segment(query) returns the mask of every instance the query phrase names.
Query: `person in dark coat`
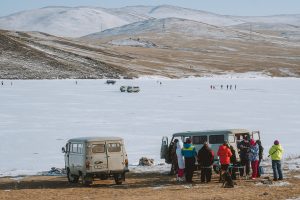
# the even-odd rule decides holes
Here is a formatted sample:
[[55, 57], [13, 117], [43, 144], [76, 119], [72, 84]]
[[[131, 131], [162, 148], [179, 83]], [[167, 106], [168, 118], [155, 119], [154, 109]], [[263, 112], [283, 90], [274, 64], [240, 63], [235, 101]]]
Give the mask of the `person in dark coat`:
[[197, 153], [194, 146], [191, 143], [191, 139], [189, 138], [187, 138], [185, 143], [182, 149], [182, 155], [184, 156], [185, 160], [185, 172], [186, 182], [191, 183], [192, 183], [192, 179], [195, 168], [195, 163], [196, 159], [195, 158], [197, 155]]
[[263, 153], [264, 149], [262, 145], [260, 140], [257, 140], [256, 143], [258, 144], [259, 150], [259, 156], [258, 171], [258, 177], [262, 176], [261, 175], [260, 166], [261, 161], [263, 158]]
[[237, 164], [236, 152], [233, 146], [229, 145], [229, 143], [227, 143], [228, 148], [231, 150], [232, 156], [230, 158], [230, 163], [232, 164], [231, 173], [231, 177], [234, 181], [236, 178], [236, 173], [237, 169], [234, 167], [238, 165]]
[[170, 146], [170, 154], [172, 163], [171, 168], [171, 170], [170, 174], [172, 175], [177, 174], [178, 168], [178, 163], [176, 151], [178, 140], [179, 139], [175, 139]]
[[197, 159], [199, 164], [201, 168], [201, 183], [205, 183], [205, 180], [207, 183], [211, 181], [212, 171], [212, 166], [214, 159], [214, 153], [212, 149], [210, 148], [209, 147], [207, 142], [205, 142], [203, 146], [198, 152]]
[[[239, 154], [240, 152], [241, 165], [244, 166], [245, 166], [246, 170], [246, 176], [249, 176], [250, 172], [250, 162], [249, 157], [250, 149], [250, 145], [248, 136], [244, 137], [244, 140], [239, 143], [238, 148], [240, 150]], [[242, 171], [240, 173], [242, 177], [244, 174], [244, 170], [240, 170]]]

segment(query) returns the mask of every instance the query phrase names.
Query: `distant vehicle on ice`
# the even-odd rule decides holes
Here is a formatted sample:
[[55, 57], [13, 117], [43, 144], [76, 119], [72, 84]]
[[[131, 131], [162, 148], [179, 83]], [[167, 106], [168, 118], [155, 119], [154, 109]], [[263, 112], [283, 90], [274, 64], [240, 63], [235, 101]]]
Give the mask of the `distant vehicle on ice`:
[[115, 80], [107, 80], [106, 83], [107, 84], [109, 85], [110, 84], [114, 85], [116, 82]]
[[121, 86], [120, 89], [121, 92], [126, 92], [127, 91], [129, 93], [138, 93], [140, 90], [141, 89], [137, 86]]
[[121, 92], [126, 92], [127, 91], [127, 87], [129, 86], [121, 86], [120, 89]]
[[134, 93], [132, 92], [136, 93], [140, 91], [140, 88], [137, 86], [128, 86], [127, 89], [128, 94], [129, 93]]
[[125, 173], [129, 171], [128, 168], [128, 159], [127, 154], [125, 148], [123, 139], [118, 137], [84, 137], [80, 138], [75, 138], [68, 140], [67, 144], [62, 148], [62, 152], [65, 154], [65, 166], [67, 174], [68, 181], [72, 183], [78, 183], [80, 178], [83, 185], [88, 185], [92, 184], [94, 179], [98, 178], [102, 180], [108, 179], [109, 177], [113, 177], [116, 184], [122, 184], [123, 181], [125, 181]]

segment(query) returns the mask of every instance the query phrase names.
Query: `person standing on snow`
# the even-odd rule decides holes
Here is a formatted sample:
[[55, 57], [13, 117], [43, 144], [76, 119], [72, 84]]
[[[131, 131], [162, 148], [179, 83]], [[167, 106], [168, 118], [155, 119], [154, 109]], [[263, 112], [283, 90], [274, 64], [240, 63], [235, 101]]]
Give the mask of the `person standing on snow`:
[[182, 154], [184, 156], [185, 162], [185, 174], [186, 180], [188, 183], [192, 183], [192, 179], [195, 168], [195, 163], [196, 159], [195, 158], [197, 155], [197, 153], [194, 146], [191, 143], [191, 139], [189, 138], [187, 138], [185, 144], [183, 145]]
[[177, 147], [177, 143], [179, 142], [178, 139], [175, 139], [174, 142], [173, 141], [170, 145], [171, 150], [170, 148], [170, 154], [172, 163], [171, 170], [170, 174], [172, 175], [177, 174], [178, 170], [178, 163], [176, 151]]
[[209, 147], [207, 142], [205, 142], [203, 146], [198, 152], [197, 159], [198, 157], [198, 164], [200, 165], [201, 169], [201, 183], [205, 183], [205, 180], [207, 183], [211, 181], [212, 171], [212, 166], [214, 159], [214, 153], [212, 149], [210, 148]]
[[[242, 140], [238, 145], [238, 149], [240, 150], [239, 154], [240, 152], [241, 165], [245, 167], [246, 169], [246, 176], [249, 176], [250, 172], [250, 163], [249, 158], [250, 144], [248, 138], [248, 136], [244, 136], [243, 142]], [[244, 176], [244, 170], [240, 171], [241, 175], [242, 176]]]
[[185, 165], [182, 153], [182, 148], [180, 142], [176, 142], [178, 143], [175, 145], [177, 145], [176, 152], [178, 164], [177, 179], [177, 181], [183, 181], [184, 171]]
[[230, 163], [230, 159], [232, 155], [232, 153], [229, 147], [228, 146], [227, 141], [226, 141], [219, 147], [218, 151], [217, 155], [218, 155], [220, 160], [221, 166], [221, 172], [222, 170], [221, 174], [229, 170], [228, 169]]
[[220, 146], [217, 154], [219, 157], [221, 165], [220, 176], [220, 180], [218, 181], [223, 181], [223, 186], [227, 188], [233, 188], [234, 186], [234, 184], [230, 175], [229, 171], [230, 159], [232, 156], [233, 155], [229, 147], [228, 146], [228, 142], [226, 141], [224, 141], [223, 145]]
[[258, 171], [258, 177], [260, 177], [262, 172], [260, 170], [260, 165], [261, 161], [263, 158], [263, 153], [264, 149], [262, 145], [260, 140], [257, 140], [256, 143], [258, 144], [259, 150], [259, 156]]
[[269, 152], [269, 156], [270, 156], [272, 160], [273, 177], [274, 179], [272, 180], [276, 181], [279, 180], [283, 180], [283, 176], [281, 166], [281, 162], [283, 151], [284, 151], [281, 145], [280, 145], [278, 140], [276, 140], [275, 139], [274, 144], [270, 149]]
[[250, 142], [250, 148], [249, 159], [251, 162], [252, 174], [252, 178], [250, 179], [254, 179], [253, 180], [257, 178], [258, 174], [258, 170], [259, 156], [259, 147], [253, 139], [251, 139]]

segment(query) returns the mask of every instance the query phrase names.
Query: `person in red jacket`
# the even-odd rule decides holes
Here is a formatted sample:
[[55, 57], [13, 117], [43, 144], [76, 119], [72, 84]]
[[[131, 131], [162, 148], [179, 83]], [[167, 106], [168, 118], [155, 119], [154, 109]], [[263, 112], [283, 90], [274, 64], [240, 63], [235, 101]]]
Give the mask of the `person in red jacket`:
[[230, 163], [230, 159], [232, 155], [232, 153], [230, 149], [229, 147], [228, 149], [228, 145], [226, 141], [223, 143], [224, 144], [220, 146], [218, 151], [217, 154], [219, 157], [221, 165], [221, 175], [228, 170], [229, 165]]

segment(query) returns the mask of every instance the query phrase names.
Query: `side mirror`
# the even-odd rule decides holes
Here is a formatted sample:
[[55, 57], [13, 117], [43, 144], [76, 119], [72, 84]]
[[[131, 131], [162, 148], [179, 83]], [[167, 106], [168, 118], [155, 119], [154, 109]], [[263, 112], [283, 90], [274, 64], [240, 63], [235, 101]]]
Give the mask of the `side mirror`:
[[66, 153], [65, 147], [62, 147], [62, 153]]

